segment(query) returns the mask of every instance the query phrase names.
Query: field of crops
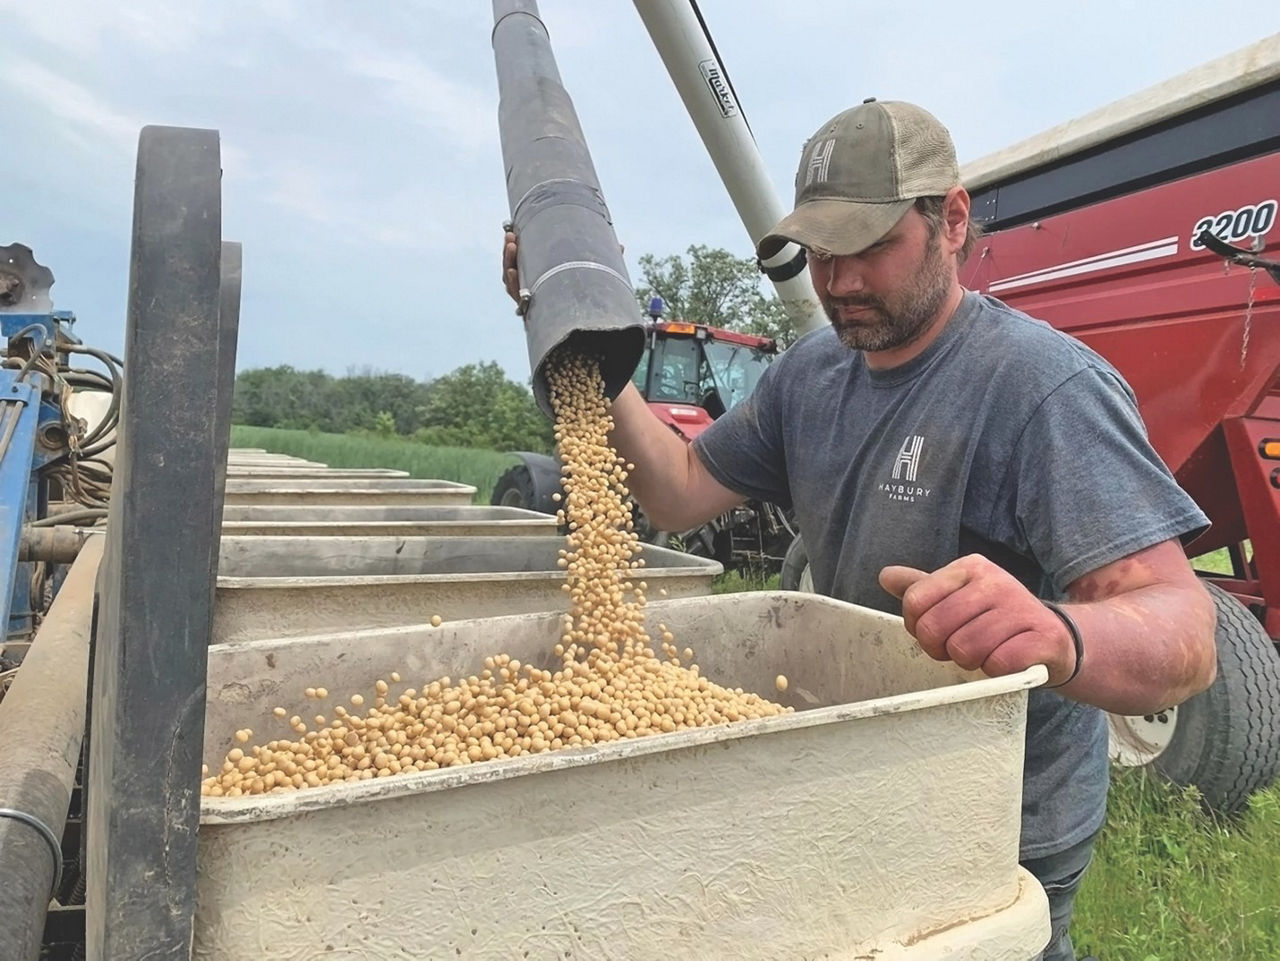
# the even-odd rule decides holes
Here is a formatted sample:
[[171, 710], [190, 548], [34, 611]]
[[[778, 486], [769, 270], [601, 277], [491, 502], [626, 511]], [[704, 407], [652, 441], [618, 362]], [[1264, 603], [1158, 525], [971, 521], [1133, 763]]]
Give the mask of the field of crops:
[[[1280, 786], [1257, 794], [1245, 815], [1227, 820], [1204, 813], [1194, 791], [1180, 791], [1142, 770], [1115, 769], [1108, 818], [1078, 900], [1074, 936], [1078, 955], [1093, 953], [1103, 961], [1273, 961], [1280, 958]], [[410, 471], [413, 476], [453, 480], [477, 486], [477, 501], [485, 504], [498, 476], [515, 460], [501, 453], [470, 449], [429, 447], [406, 439], [357, 437], [236, 426], [233, 431], [232, 445], [258, 447], [319, 461], [337, 467], [391, 467]], [[776, 576], [763, 583], [731, 572], [721, 576], [714, 590], [724, 592], [777, 588]], [[1228, 570], [1225, 552], [1195, 559], [1201, 570]]]

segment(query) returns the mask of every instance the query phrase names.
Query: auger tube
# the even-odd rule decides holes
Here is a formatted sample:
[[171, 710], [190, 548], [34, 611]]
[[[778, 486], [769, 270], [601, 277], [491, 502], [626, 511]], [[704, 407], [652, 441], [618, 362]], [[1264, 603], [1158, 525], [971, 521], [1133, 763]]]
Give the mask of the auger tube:
[[[747, 121], [694, 0], [634, 0], [635, 6], [733, 202], [753, 246], [774, 227], [786, 212], [768, 175]], [[829, 323], [814, 293], [803, 249], [790, 242], [760, 267], [772, 283], [796, 331], [803, 334]]]
[[547, 415], [552, 415], [545, 370], [549, 358], [561, 344], [599, 358], [608, 396], [616, 397], [635, 370], [644, 349], [643, 320], [584, 137], [570, 97], [561, 82], [548, 35], [534, 0], [494, 0], [493, 47], [500, 95], [499, 124], [511, 222], [519, 238], [517, 265], [535, 399]]

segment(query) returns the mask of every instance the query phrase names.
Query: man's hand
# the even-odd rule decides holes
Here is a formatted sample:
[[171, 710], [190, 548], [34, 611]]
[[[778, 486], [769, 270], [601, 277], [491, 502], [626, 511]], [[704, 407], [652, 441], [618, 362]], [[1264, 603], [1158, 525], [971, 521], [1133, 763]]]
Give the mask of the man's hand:
[[[504, 237], [502, 259], [502, 271], [503, 283], [507, 293], [516, 304], [520, 304], [518, 271], [517, 266], [517, 241], [516, 234], [511, 230], [505, 230]], [[625, 254], [625, 245], [619, 244], [619, 251]]]
[[[1181, 702], [1207, 688], [1214, 680], [1217, 662], [1214, 632], [1216, 615], [1213, 602], [1191, 567], [1177, 538], [1172, 538], [1127, 555], [1079, 577], [1066, 586], [1070, 601], [1065, 607], [1081, 633], [1087, 657], [1078, 676], [1062, 687], [1062, 694], [1115, 714], [1146, 714]], [[930, 573], [894, 565], [880, 572], [880, 585], [903, 601], [904, 624], [930, 656], [995, 676], [1011, 674], [1040, 662], [1049, 669], [1048, 685], [1062, 684], [1076, 669], [1074, 643], [1065, 625], [1013, 577], [982, 556], [970, 554]]]
[[979, 670], [991, 677], [1013, 674], [1039, 663], [1049, 668], [1049, 686], [1066, 681], [1075, 667], [1075, 647], [1064, 623], [1009, 573], [979, 554], [964, 556], [931, 573], [900, 566], [884, 567], [878, 578], [886, 591], [901, 599], [905, 626], [932, 659], [952, 661], [966, 670]]
[[519, 287], [516, 255], [517, 249], [516, 234], [509, 230], [505, 232], [502, 258], [504, 287], [513, 301], [519, 304]]

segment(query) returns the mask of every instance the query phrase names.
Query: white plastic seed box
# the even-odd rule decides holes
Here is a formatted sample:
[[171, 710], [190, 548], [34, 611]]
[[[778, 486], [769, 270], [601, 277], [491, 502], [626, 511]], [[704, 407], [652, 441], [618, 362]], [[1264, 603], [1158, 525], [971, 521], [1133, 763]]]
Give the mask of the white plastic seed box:
[[229, 464], [226, 473], [227, 479], [335, 479], [348, 480], [410, 479], [410, 473], [402, 470], [378, 468], [338, 468], [305, 466], [243, 465]]
[[229, 466], [248, 465], [264, 465], [306, 467], [322, 468], [328, 465], [295, 456], [275, 453], [259, 452], [242, 453], [232, 449], [228, 454], [227, 462]]
[[556, 536], [557, 522], [553, 516], [517, 507], [475, 505], [427, 507], [376, 505], [372, 506], [319, 506], [313, 507], [267, 506], [257, 507], [233, 506], [224, 508], [221, 534], [230, 536]]
[[[544, 754], [259, 797], [204, 799], [199, 839], [195, 958], [224, 961], [281, 958], [652, 959], [945, 961], [1035, 958], [1048, 938], [1047, 902], [1038, 884], [1017, 865], [1026, 694], [1047, 676], [1042, 667], [995, 680], [928, 659], [894, 618], [815, 595], [777, 592], [695, 598], [651, 604], [648, 622], [666, 622], [712, 680], [774, 696], [798, 709], [791, 715]], [[252, 727], [256, 742], [287, 730], [271, 709], [316, 713], [303, 688], [324, 684], [333, 698], [373, 694], [373, 682], [399, 670], [403, 687], [478, 671], [484, 655], [502, 652], [548, 668], [559, 630], [558, 613], [211, 648], [205, 759], [216, 771], [238, 728]], [[778, 673], [791, 679], [785, 695], [773, 690]]]
[[471, 503], [477, 489], [472, 486], [444, 480], [400, 478], [383, 479], [271, 478], [258, 479], [230, 477], [227, 481], [223, 504], [231, 506], [272, 505], [366, 505], [389, 504], [414, 505], [466, 505]]
[[[552, 536], [301, 537], [222, 537], [212, 637], [218, 643], [422, 623], [437, 615], [449, 620], [565, 609], [565, 572], [557, 564], [559, 551], [567, 546], [564, 537]], [[647, 566], [636, 571], [636, 580], [645, 580], [651, 598], [664, 588], [671, 598], [711, 594], [713, 579], [724, 571], [719, 561], [645, 544], [641, 556]]]

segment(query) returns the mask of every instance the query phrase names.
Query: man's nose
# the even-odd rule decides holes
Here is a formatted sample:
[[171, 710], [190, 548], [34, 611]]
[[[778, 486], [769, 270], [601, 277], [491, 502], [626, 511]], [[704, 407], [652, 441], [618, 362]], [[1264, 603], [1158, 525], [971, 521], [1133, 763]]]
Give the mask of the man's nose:
[[860, 294], [864, 289], [863, 265], [857, 256], [834, 256], [830, 262], [830, 271], [827, 284], [827, 290], [832, 296], [843, 297]]

